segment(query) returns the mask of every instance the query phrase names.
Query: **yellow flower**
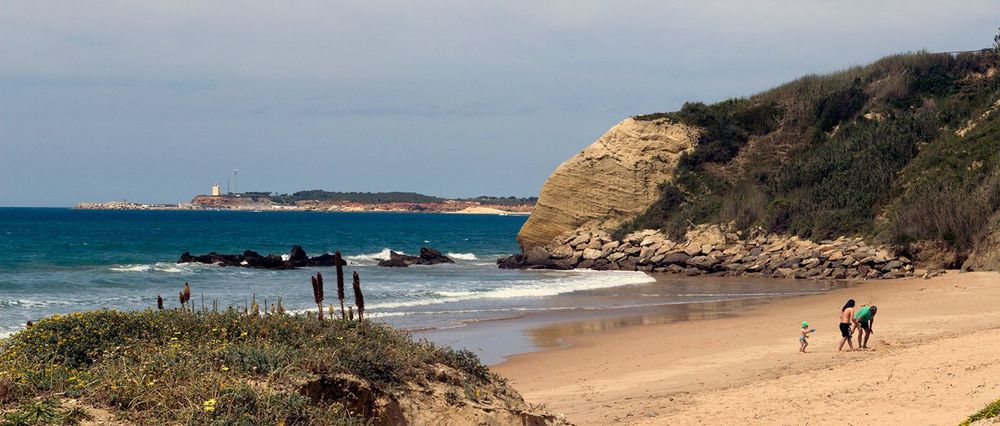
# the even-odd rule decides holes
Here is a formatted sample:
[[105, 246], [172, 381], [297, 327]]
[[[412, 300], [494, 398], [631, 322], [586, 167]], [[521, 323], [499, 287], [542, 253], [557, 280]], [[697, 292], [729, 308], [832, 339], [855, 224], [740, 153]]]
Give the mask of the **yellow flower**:
[[223, 371], [229, 371], [230, 369], [228, 367], [224, 366], [220, 369]]
[[241, 332], [240, 336], [242, 337], [246, 337], [247, 336], [247, 332]]
[[206, 412], [213, 412], [215, 409], [216, 403], [216, 399], [212, 398], [214, 399], [210, 399], [203, 402], [203, 410]]

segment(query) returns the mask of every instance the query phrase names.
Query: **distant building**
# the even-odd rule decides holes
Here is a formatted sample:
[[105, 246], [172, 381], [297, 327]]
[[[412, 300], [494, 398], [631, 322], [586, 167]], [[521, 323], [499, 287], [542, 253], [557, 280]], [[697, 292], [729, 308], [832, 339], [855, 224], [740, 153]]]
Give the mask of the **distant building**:
[[220, 185], [217, 181], [212, 187], [211, 195], [215, 197], [221, 196], [221, 187]]

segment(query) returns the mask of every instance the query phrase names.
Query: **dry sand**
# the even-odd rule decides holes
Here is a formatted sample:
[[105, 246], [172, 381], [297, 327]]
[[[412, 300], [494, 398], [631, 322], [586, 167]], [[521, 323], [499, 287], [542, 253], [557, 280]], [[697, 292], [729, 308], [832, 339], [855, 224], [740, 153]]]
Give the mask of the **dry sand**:
[[[859, 286], [753, 306], [733, 317], [623, 328], [589, 335], [568, 337], [572, 347], [515, 356], [493, 368], [506, 376], [530, 403], [542, 403], [580, 425], [627, 424], [673, 425], [682, 424], [933, 424], [954, 425], [1000, 396], [1000, 273], [960, 273], [953, 272], [930, 280], [912, 279], [866, 282]], [[869, 351], [837, 353], [840, 336], [837, 326], [839, 309], [848, 298], [879, 306]], [[817, 330], [806, 354], [798, 354], [798, 324], [807, 319]]]

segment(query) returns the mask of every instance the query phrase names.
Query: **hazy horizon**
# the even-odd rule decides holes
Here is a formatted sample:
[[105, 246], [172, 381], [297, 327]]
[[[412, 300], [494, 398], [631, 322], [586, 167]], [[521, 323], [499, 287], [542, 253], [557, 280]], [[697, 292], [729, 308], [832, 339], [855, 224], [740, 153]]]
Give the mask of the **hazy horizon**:
[[675, 110], [685, 101], [712, 101], [754, 94], [805, 74], [833, 72], [899, 52], [972, 50], [989, 46], [1000, 22], [1000, 10], [993, 2], [892, 2], [786, 3], [771, 1], [689, 4], [682, 2], [445, 2], [284, 3], [250, 2], [183, 3], [175, 2], [105, 3], [59, 1], [0, 2], [0, 206], [68, 206], [81, 201], [185, 202], [220, 180], [224, 189], [233, 169], [239, 169], [238, 190], [287, 193], [313, 189], [368, 192], [405, 191], [452, 198], [481, 196], [535, 196], [550, 171], [622, 119], [636, 114]]

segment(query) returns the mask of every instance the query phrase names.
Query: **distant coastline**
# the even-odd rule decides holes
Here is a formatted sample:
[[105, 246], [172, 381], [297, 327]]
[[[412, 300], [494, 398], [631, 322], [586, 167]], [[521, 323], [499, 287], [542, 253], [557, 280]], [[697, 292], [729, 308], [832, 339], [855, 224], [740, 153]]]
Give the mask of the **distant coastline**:
[[173, 204], [161, 203], [145, 203], [125, 201], [95, 202], [82, 202], [75, 205], [73, 209], [86, 210], [175, 210], [278, 211], [354, 212], [435, 213], [468, 214], [523, 215], [530, 214], [537, 198], [495, 197], [482, 197], [462, 199], [446, 199], [414, 193], [391, 192], [387, 193], [349, 193], [318, 191], [304, 191], [289, 195], [254, 192], [219, 195], [197, 195], [190, 202]]

